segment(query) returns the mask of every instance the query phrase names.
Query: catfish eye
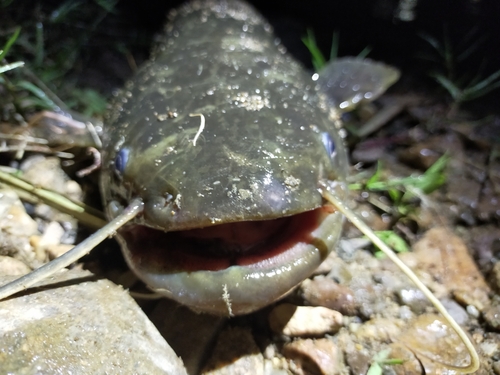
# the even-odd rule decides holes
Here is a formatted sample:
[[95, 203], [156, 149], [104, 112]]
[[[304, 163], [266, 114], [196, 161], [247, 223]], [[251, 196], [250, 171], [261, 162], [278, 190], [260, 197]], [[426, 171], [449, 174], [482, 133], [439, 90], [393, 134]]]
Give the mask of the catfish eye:
[[117, 154], [114, 162], [115, 172], [121, 177], [124, 173], [129, 157], [130, 151], [128, 148], [127, 148], [122, 148]]
[[335, 144], [333, 140], [328, 132], [322, 132], [321, 135], [322, 141], [325, 148], [331, 159], [335, 156], [336, 150]]

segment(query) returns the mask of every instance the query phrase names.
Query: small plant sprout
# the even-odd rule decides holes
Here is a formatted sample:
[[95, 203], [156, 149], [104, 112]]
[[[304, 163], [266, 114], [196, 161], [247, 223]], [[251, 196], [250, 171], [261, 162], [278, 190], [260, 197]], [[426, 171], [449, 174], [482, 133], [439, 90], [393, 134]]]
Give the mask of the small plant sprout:
[[3, 47], [0, 51], [0, 62], [5, 58], [13, 44], [15, 43], [19, 36], [21, 31], [20, 27], [16, 28], [16, 29], [13, 34], [7, 41]]
[[446, 182], [446, 178], [445, 169], [450, 157], [446, 154], [441, 157], [421, 175], [400, 178], [384, 179], [382, 173], [382, 165], [379, 161], [375, 172], [368, 180], [365, 184], [359, 183], [350, 184], [348, 189], [355, 190], [362, 190], [384, 192], [388, 195], [401, 215], [407, 215], [411, 210], [410, 204], [413, 198], [432, 193]]
[[[421, 175], [401, 178], [383, 179], [383, 173], [382, 163], [378, 163], [375, 173], [369, 178], [365, 184], [359, 183], [352, 184], [348, 187], [352, 190], [361, 190], [385, 192], [396, 208], [398, 214], [404, 216], [408, 214], [413, 210], [412, 201], [415, 196], [421, 197], [434, 191], [446, 182], [445, 169], [450, 156], [444, 154], [426, 171]], [[405, 240], [392, 230], [374, 232], [382, 241], [399, 253], [406, 252], [410, 250]], [[385, 256], [383, 252], [377, 249], [375, 253], [376, 258], [381, 258]], [[393, 209], [385, 209], [389, 212], [393, 212]], [[380, 205], [377, 205], [380, 209]]]
[[[405, 240], [392, 230], [387, 230], [385, 231], [375, 231], [375, 234], [387, 245], [392, 248], [395, 252], [400, 253], [409, 252], [409, 247]], [[386, 257], [382, 250], [378, 250], [374, 253], [375, 257], [380, 258]]]
[[[326, 59], [317, 44], [316, 39], [312, 30], [308, 28], [307, 35], [301, 39], [304, 44], [309, 51], [311, 55], [312, 60], [312, 64], [316, 72], [320, 71], [329, 61], [333, 61], [339, 57], [338, 53], [339, 49], [339, 32], [334, 32], [332, 38], [332, 42], [329, 59]], [[356, 56], [361, 59], [366, 57], [371, 51], [371, 47], [367, 46]]]
[[382, 366], [387, 365], [399, 365], [404, 363], [404, 360], [400, 359], [387, 359], [390, 353], [390, 349], [386, 349], [377, 353], [372, 359], [372, 363], [367, 371], [366, 375], [383, 375], [383, 370]]
[[[18, 38], [22, 28], [18, 27], [13, 34], [7, 41], [3, 47], [0, 51], [0, 64], [4, 60], [12, 46]], [[20, 61], [9, 63], [4, 65], [0, 65], [0, 74], [4, 73], [11, 70], [15, 69], [24, 65], [24, 62]], [[0, 83], [2, 83], [2, 77], [0, 77]]]

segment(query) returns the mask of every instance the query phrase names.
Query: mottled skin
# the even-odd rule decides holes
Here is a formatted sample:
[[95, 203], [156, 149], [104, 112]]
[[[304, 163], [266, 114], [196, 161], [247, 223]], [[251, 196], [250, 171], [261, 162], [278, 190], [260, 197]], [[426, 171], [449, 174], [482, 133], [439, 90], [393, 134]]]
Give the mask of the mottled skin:
[[[151, 59], [116, 99], [109, 124], [105, 130], [101, 187], [109, 216], [114, 217], [132, 198], [139, 197], [146, 203], [143, 215], [119, 233], [119, 239], [130, 267], [151, 287], [198, 310], [221, 314], [238, 314], [253, 311], [279, 298], [309, 275], [333, 248], [340, 232], [341, 215], [324, 203], [318, 188], [322, 182], [331, 185], [343, 180], [347, 163], [344, 147], [332, 122], [336, 111], [316, 86], [330, 87], [333, 81], [322, 80], [318, 86], [295, 60], [276, 42], [268, 24], [247, 4], [237, 1], [206, 1], [190, 3], [172, 13], [164, 34]], [[256, 243], [248, 253], [246, 245], [231, 241], [239, 237], [253, 237], [247, 233], [256, 233]], [[177, 233], [172, 231], [209, 227], [236, 222], [240, 224], [216, 227], [212, 229]], [[253, 224], [246, 223], [283, 217], [292, 218]]]
[[[340, 168], [332, 162], [322, 143], [321, 133], [332, 129], [320, 104], [309, 75], [287, 54], [280, 52], [268, 25], [243, 3], [230, 3], [243, 10], [233, 16], [208, 9], [193, 11], [192, 7], [185, 6], [167, 27], [166, 35], [149, 63], [144, 66], [126, 89], [104, 141], [104, 184], [109, 187], [104, 193], [106, 201], [113, 199], [126, 203], [132, 195], [140, 195], [146, 203], [144, 218], [150, 225], [164, 229], [166, 221], [170, 231], [235, 221], [269, 219], [297, 213], [319, 207], [323, 201], [317, 189], [319, 180], [335, 180]], [[122, 180], [113, 173], [115, 153], [124, 147], [130, 150], [129, 162]], [[204, 114], [206, 126], [194, 146], [192, 142], [200, 126], [200, 117], [189, 114]], [[169, 119], [168, 112], [178, 116]]]

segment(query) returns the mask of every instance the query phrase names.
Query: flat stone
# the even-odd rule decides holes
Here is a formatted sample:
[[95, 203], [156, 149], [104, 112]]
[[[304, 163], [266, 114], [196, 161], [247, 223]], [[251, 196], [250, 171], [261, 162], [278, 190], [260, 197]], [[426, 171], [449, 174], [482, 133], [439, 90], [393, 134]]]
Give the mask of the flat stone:
[[452, 328], [450, 328], [441, 316], [433, 314], [425, 314], [418, 317], [408, 325], [406, 330], [398, 337], [396, 337], [397, 341], [403, 343], [415, 356], [420, 362], [425, 369], [425, 374], [440, 374], [447, 373], [448, 369], [447, 365], [451, 366], [464, 367], [470, 363], [470, 357], [464, 345], [459, 337]]
[[[35, 374], [186, 374], [183, 364], [128, 293], [108, 280], [97, 280], [90, 272], [74, 269], [70, 271], [60, 273], [40, 284], [44, 288], [31, 288], [20, 296], [8, 299], [0, 302], [0, 340], [2, 347], [0, 354], [2, 373], [10, 373], [18, 375]], [[12, 280], [12, 277], [0, 277], [0, 286]]]
[[[434, 228], [425, 233], [423, 238], [413, 246], [414, 253], [418, 260], [418, 268], [424, 270], [436, 279], [441, 281], [458, 302], [465, 305], [472, 305], [481, 311], [489, 304], [489, 297], [490, 289], [469, 253], [465, 243], [457, 236], [446, 228]], [[449, 270], [460, 270], [460, 272], [449, 272]]]

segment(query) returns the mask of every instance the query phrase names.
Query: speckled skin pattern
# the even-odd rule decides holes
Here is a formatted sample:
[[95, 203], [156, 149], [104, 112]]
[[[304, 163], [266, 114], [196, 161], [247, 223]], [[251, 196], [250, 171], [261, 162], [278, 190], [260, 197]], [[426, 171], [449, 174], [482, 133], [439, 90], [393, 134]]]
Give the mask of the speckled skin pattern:
[[[140, 196], [145, 204], [144, 214], [134, 223], [165, 231], [181, 230], [234, 222], [275, 219], [312, 210], [324, 205], [318, 184], [343, 179], [347, 162], [344, 149], [329, 117], [329, 109], [308, 73], [277, 43], [269, 25], [247, 4], [237, 1], [194, 1], [171, 13], [166, 29], [150, 61], [141, 68], [135, 77], [116, 98], [104, 137], [103, 164], [101, 190], [111, 218], [134, 197]], [[146, 264], [150, 259], [130, 255], [127, 240], [121, 239], [129, 265], [149, 284], [170, 296], [199, 310], [221, 313], [225, 312], [228, 298], [233, 302], [233, 313], [242, 313], [254, 310], [278, 298], [310, 274], [333, 247], [340, 231], [341, 216], [333, 213], [320, 229], [325, 237], [320, 248], [309, 243], [295, 266], [279, 265], [258, 274], [230, 266], [231, 277], [217, 272], [183, 275], [190, 280], [172, 292], [171, 281], [158, 281], [162, 268], [157, 265], [150, 270]], [[335, 158], [325, 146], [323, 139], [327, 132], [335, 145]], [[277, 288], [254, 303], [252, 299], [272, 284], [278, 284]], [[199, 296], [195, 285], [202, 285], [211, 297]]]

